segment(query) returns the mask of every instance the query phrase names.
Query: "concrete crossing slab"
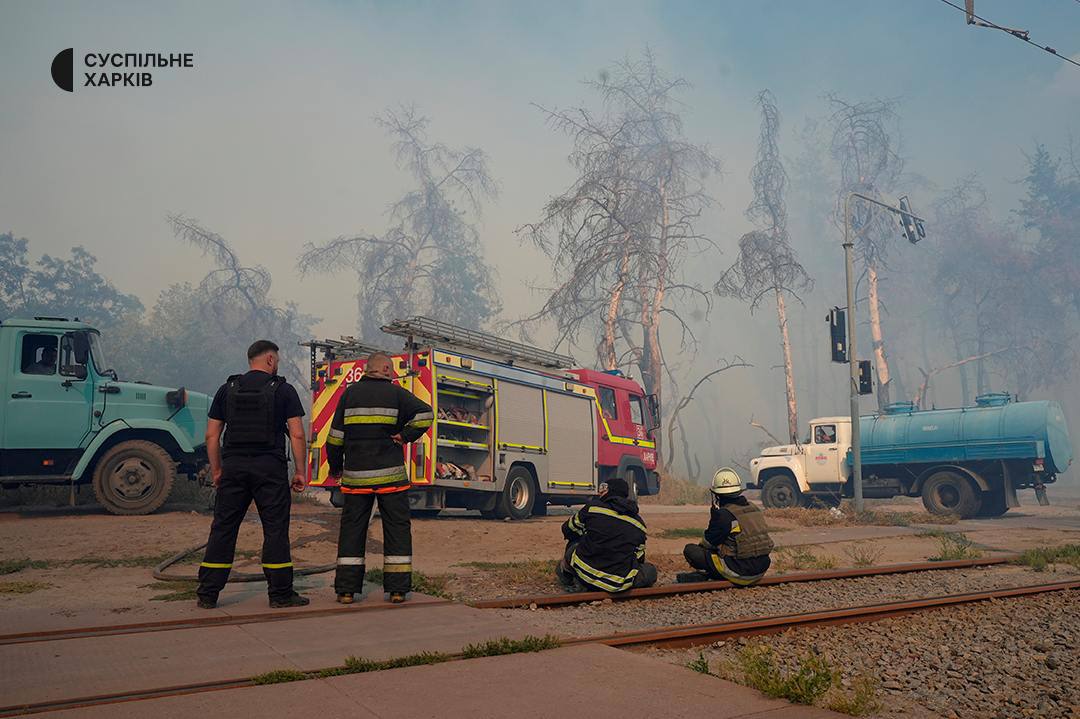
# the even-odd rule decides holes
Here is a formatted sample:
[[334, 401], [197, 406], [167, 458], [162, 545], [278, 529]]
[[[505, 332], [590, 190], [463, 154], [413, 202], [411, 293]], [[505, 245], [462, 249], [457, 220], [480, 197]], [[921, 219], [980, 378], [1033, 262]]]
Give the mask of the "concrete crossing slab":
[[811, 707], [797, 707], [764, 697], [756, 691], [645, 656], [598, 645], [584, 645], [533, 654], [520, 654], [278, 685], [229, 690], [48, 713], [58, 719], [111, 719], [213, 717], [316, 714], [322, 719], [341, 717], [400, 717], [440, 719], [560, 719], [580, 712], [599, 719], [683, 719], [741, 719], [838, 719], [844, 715]]

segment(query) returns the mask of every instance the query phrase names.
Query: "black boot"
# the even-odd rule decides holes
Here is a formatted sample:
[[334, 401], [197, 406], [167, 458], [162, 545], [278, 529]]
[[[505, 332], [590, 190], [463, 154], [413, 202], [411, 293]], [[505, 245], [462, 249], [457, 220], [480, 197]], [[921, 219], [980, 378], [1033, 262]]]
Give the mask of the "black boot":
[[295, 592], [293, 592], [290, 596], [283, 599], [270, 600], [270, 608], [281, 608], [300, 607], [308, 605], [311, 601], [306, 597], [302, 596]]

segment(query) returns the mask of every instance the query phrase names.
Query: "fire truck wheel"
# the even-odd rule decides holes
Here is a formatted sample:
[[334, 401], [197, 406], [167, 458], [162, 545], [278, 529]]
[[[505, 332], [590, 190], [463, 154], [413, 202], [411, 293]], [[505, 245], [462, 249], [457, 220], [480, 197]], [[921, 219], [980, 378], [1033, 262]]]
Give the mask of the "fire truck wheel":
[[966, 477], [951, 471], [939, 471], [930, 476], [922, 486], [922, 497], [925, 508], [931, 513], [941, 515], [957, 515], [963, 519], [971, 518], [979, 511], [980, 499], [973, 485]]
[[522, 520], [531, 516], [536, 499], [537, 491], [531, 473], [527, 468], [520, 466], [514, 466], [508, 473], [504, 489], [496, 504], [496, 516], [503, 519]]

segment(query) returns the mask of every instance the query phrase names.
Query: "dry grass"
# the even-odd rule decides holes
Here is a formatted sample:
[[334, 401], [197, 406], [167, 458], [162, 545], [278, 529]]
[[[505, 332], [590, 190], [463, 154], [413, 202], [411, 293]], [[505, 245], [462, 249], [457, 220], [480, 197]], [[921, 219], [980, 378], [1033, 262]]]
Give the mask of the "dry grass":
[[0, 582], [0, 595], [27, 594], [52, 587], [52, 585], [44, 582], [24, 581], [18, 581], [14, 582]]
[[850, 503], [844, 501], [838, 510], [801, 508], [765, 509], [764, 513], [767, 519], [785, 521], [801, 526], [909, 526], [923, 524], [948, 525], [956, 523], [960, 519], [953, 515], [945, 516], [935, 515], [925, 511], [911, 512], [887, 511], [869, 509], [857, 514]]
[[507, 562], [467, 562], [454, 565], [460, 567], [476, 569], [492, 573], [501, 581], [515, 585], [544, 585], [553, 583], [555, 568], [559, 560], [531, 560]]
[[1069, 544], [1056, 547], [1038, 547], [1024, 551], [1016, 561], [1020, 564], [1028, 566], [1038, 572], [1042, 572], [1049, 568], [1055, 571], [1054, 565], [1061, 563], [1067, 564], [1076, 569], [1080, 569], [1080, 544]]
[[974, 542], [963, 533], [949, 532], [938, 530], [923, 532], [918, 536], [932, 537], [938, 541], [938, 554], [928, 557], [929, 561], [944, 561], [974, 559], [981, 556], [981, 552], [974, 547]]
[[808, 570], [824, 570], [831, 569], [836, 566], [835, 561], [830, 557], [817, 555], [810, 548], [803, 546], [797, 547], [780, 547], [773, 552], [773, 565], [777, 571]]
[[687, 479], [670, 475], [665, 473], [661, 473], [660, 482], [660, 492], [656, 495], [639, 497], [639, 502], [643, 504], [670, 505], [707, 505], [711, 502], [709, 488], [695, 484]]
[[854, 567], [867, 567], [874, 566], [885, 552], [885, 548], [877, 545], [871, 542], [858, 542], [845, 548], [844, 552], [851, 562]]

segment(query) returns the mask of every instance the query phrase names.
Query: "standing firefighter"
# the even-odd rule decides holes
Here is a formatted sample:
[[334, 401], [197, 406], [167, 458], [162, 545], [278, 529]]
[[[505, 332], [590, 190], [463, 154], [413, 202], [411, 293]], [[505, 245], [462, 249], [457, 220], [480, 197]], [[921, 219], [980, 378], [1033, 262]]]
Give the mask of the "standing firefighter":
[[765, 575], [771, 563], [769, 554], [775, 546], [768, 533], [764, 516], [760, 509], [743, 497], [741, 480], [734, 470], [723, 468], [715, 473], [711, 489], [713, 499], [709, 524], [700, 543], [685, 545], [684, 557], [695, 571], [678, 575], [678, 582], [689, 582], [707, 579], [723, 579], [739, 586], [753, 585]]
[[384, 353], [373, 353], [367, 360], [362, 378], [344, 391], [333, 418], [326, 447], [330, 475], [339, 479], [344, 499], [340, 528], [335, 588], [338, 602], [348, 604], [362, 590], [365, 570], [365, 549], [370, 516], [377, 499], [383, 527], [384, 562], [383, 586], [393, 603], [403, 602], [411, 588], [411, 537], [410, 514], [407, 492], [410, 484], [403, 461], [402, 445], [419, 439], [433, 422], [432, 408], [392, 382], [394, 372], [392, 359]]
[[[310, 602], [293, 591], [293, 566], [290, 555], [289, 532], [291, 503], [289, 474], [285, 449], [285, 435], [289, 435], [295, 467], [291, 483], [293, 492], [301, 492], [305, 486], [307, 452], [302, 421], [304, 411], [295, 389], [276, 373], [279, 365], [278, 346], [267, 340], [258, 340], [248, 350], [249, 370], [246, 374], [231, 376], [217, 392], [208, 413], [206, 444], [213, 481], [217, 489], [214, 517], [204, 559], [199, 568], [198, 607], [214, 608], [231, 570], [239, 528], [253, 498], [259, 513], [263, 532], [262, 564], [272, 608], [303, 606]], [[224, 429], [223, 448], [220, 439]]]
[[638, 512], [638, 504], [628, 498], [629, 486], [624, 479], [616, 477], [599, 486], [599, 498], [590, 501], [561, 526], [568, 543], [565, 554], [556, 571], [560, 583], [570, 591], [585, 591], [595, 589], [615, 593], [634, 588], [650, 587], [658, 578], [656, 567], [645, 560], [646, 527]]

